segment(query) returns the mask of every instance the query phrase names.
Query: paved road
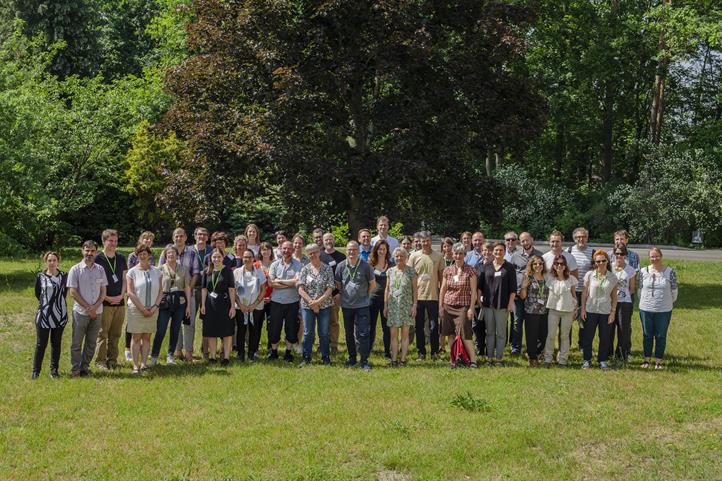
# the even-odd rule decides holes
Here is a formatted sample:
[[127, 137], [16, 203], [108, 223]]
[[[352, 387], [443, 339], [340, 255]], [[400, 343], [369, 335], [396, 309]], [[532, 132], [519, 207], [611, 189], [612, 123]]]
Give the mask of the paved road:
[[[713, 261], [722, 262], [722, 249], [694, 249], [682, 248], [674, 246], [659, 246], [662, 251], [664, 258], [679, 260], [690, 260]], [[650, 245], [628, 245], [628, 247], [639, 255], [641, 259], [647, 259]], [[612, 244], [601, 244], [589, 243], [595, 249], [602, 249], [606, 251], [612, 248]], [[535, 245], [538, 249], [544, 252], [549, 250], [548, 246], [542, 245]], [[569, 244], [565, 244], [565, 249], [567, 248]]]

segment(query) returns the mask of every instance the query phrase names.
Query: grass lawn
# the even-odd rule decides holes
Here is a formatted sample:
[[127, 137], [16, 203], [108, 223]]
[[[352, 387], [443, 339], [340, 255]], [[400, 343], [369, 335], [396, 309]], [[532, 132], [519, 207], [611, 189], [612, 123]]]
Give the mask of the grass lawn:
[[[670, 261], [677, 270], [681, 286], [668, 337], [668, 369], [660, 372], [640, 370], [641, 330], [636, 309], [633, 320], [633, 366], [605, 372], [595, 369], [582, 372], [580, 352], [572, 350], [572, 369], [530, 369], [522, 359], [507, 360], [506, 367], [450, 370], [445, 362], [410, 363], [407, 368], [387, 369], [380, 352], [374, 352], [372, 372], [343, 368], [341, 355], [330, 368], [319, 365], [300, 368], [281, 362], [219, 368], [197, 362], [192, 365], [160, 366], [139, 377], [132, 377], [129, 367], [76, 380], [69, 377], [70, 325], [64, 333], [60, 380], [48, 378], [49, 347], [40, 380], [30, 381], [36, 303], [32, 291], [34, 272], [41, 267], [38, 260], [0, 261], [0, 480], [394, 480], [542, 480], [546, 479], [691, 480], [722, 480], [722, 276], [722, 263]], [[67, 254], [61, 269], [67, 270], [80, 256]]]

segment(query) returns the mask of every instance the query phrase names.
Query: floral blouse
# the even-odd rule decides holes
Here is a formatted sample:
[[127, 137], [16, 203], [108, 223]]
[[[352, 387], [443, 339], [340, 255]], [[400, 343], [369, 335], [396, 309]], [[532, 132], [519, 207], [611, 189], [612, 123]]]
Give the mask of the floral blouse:
[[[314, 300], [322, 296], [328, 288], [335, 288], [334, 272], [332, 268], [325, 263], [321, 263], [317, 271], [310, 263], [304, 265], [300, 272], [298, 285], [303, 287], [304, 291]], [[331, 307], [333, 303], [333, 297], [329, 296], [320, 306], [321, 309]], [[309, 309], [308, 304], [301, 295], [301, 308], [305, 309]]]

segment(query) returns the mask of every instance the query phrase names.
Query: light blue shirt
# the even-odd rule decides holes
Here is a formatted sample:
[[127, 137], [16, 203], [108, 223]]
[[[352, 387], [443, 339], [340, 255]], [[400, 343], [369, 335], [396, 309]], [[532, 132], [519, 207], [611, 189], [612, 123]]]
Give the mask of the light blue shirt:
[[[269, 268], [269, 279], [272, 281], [276, 279], [285, 280], [298, 278], [302, 267], [301, 263], [297, 260], [292, 258], [288, 264], [285, 264], [282, 258], [274, 261]], [[290, 304], [301, 301], [299, 296], [297, 287], [291, 288], [274, 288], [271, 295], [271, 301], [283, 304]]]
[[471, 267], [476, 268], [478, 263], [483, 262], [483, 255], [473, 249], [467, 253], [464, 259], [464, 262]]

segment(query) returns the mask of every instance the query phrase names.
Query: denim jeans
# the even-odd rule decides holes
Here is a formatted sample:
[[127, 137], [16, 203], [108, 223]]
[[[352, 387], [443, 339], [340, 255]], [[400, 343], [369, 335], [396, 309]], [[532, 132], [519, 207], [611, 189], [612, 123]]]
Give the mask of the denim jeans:
[[348, 308], [342, 307], [347, 348], [349, 361], [356, 363], [357, 351], [360, 355], [361, 361], [361, 365], [367, 363], [369, 354], [369, 339], [370, 319], [369, 306], [357, 308]]
[[666, 347], [666, 336], [671, 319], [672, 311], [662, 312], [653, 312], [645, 311], [640, 309], [640, 316], [642, 324], [643, 334], [643, 342], [644, 358], [651, 358], [653, 345], [654, 343], [654, 356], [658, 359], [662, 359], [664, 355]]
[[159, 310], [157, 321], [157, 329], [153, 339], [151, 357], [158, 357], [169, 324], [170, 322], [170, 335], [168, 347], [168, 355], [173, 355], [178, 342], [179, 334], [185, 311], [186, 303], [167, 309], [163, 309]]
[[315, 340], [315, 326], [317, 320], [318, 326], [318, 332], [321, 354], [322, 358], [327, 358], [330, 356], [329, 337], [329, 331], [331, 307], [320, 309], [318, 313], [304, 307], [301, 311], [304, 325], [303, 342], [303, 357], [307, 360], [311, 359], [313, 352], [313, 347]]
[[524, 305], [524, 300], [517, 297], [515, 297], [513, 308], [510, 318], [509, 340], [511, 347], [511, 351], [515, 353], [520, 353], [522, 345], [523, 327], [525, 314]]

